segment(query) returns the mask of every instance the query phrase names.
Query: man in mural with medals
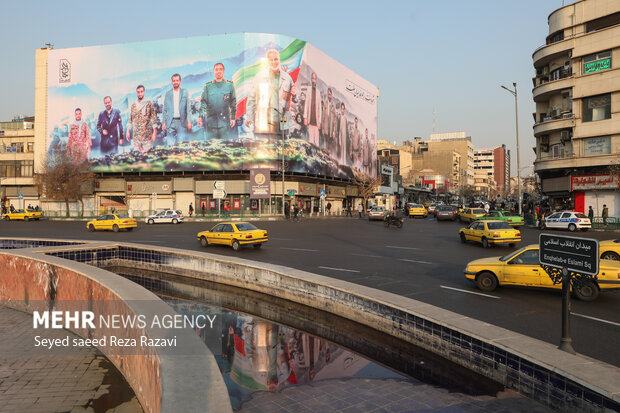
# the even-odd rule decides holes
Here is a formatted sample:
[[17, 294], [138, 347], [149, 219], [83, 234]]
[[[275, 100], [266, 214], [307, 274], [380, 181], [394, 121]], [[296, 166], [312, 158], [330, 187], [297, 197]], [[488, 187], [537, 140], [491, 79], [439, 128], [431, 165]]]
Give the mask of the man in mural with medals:
[[203, 125], [204, 120], [207, 140], [215, 139], [226, 140], [235, 138], [236, 133], [233, 133], [233, 128], [235, 124], [237, 104], [235, 88], [233, 82], [224, 78], [225, 69], [223, 63], [216, 63], [213, 70], [214, 74], [214, 80], [207, 82], [203, 88], [201, 96], [198, 123], [199, 127]]
[[246, 119], [245, 123], [247, 127], [253, 127], [253, 131], [255, 135], [265, 134], [265, 137], [274, 138], [281, 132], [280, 127], [280, 120], [281, 116], [286, 118], [287, 125], [291, 120], [289, 110], [291, 101], [296, 101], [296, 87], [290, 75], [285, 71], [280, 68], [280, 58], [279, 53], [276, 49], [271, 49], [267, 52], [268, 66], [268, 70], [260, 72], [256, 77], [251, 91], [248, 97]]
[[91, 150], [92, 143], [90, 135], [90, 130], [88, 124], [82, 120], [82, 113], [80, 108], [76, 108], [74, 112], [75, 118], [74, 122], [70, 125], [67, 147], [67, 155], [72, 163], [79, 164], [87, 161]]

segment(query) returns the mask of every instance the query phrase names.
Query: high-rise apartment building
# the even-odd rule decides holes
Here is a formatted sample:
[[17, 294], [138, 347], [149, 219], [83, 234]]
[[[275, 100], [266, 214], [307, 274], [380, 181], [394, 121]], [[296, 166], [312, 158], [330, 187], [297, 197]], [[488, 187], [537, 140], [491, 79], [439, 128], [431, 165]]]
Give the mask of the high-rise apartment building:
[[535, 171], [541, 179], [543, 193], [549, 196], [553, 203], [584, 212], [591, 204], [597, 215], [601, 215], [604, 203], [608, 206], [610, 216], [620, 216], [620, 199], [618, 166], [620, 150], [620, 0], [583, 0], [561, 7], [548, 16], [549, 33], [544, 44], [533, 52], [535, 75], [533, 82], [533, 98], [536, 104], [534, 131], [536, 139], [536, 152]]

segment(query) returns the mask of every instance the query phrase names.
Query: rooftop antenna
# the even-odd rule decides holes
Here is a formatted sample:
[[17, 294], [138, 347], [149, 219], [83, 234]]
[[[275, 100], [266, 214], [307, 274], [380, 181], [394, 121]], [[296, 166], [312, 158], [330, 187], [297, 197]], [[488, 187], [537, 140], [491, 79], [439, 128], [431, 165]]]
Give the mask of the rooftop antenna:
[[45, 43], [46, 48], [51, 49], [53, 49], [53, 44], [49, 43]]

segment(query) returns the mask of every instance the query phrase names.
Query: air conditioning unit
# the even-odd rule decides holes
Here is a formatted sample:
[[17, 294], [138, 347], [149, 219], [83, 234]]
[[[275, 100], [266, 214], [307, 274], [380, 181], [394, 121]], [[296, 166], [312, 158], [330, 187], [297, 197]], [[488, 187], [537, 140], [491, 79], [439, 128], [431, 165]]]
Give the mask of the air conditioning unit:
[[549, 135], [542, 135], [540, 138], [541, 145], [549, 145]]
[[571, 140], [571, 134], [569, 130], [563, 130], [565, 131], [561, 131], [561, 136], [560, 134], [562, 144], [564, 144], [569, 141]]
[[558, 117], [558, 109], [556, 108], [549, 110], [549, 116], [552, 118], [556, 117], [557, 115]]
[[549, 67], [548, 66], [544, 66], [546, 67], [543, 67], [543, 75], [548, 75], [549, 71]]
[[540, 143], [542, 144], [540, 146], [541, 152], [549, 152], [549, 146], [548, 142], [547, 144]]

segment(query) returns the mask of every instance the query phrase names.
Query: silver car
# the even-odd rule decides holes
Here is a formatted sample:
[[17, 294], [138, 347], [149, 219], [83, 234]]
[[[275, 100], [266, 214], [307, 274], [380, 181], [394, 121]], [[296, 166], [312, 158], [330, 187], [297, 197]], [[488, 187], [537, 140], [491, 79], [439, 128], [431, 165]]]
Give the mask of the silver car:
[[371, 220], [383, 220], [385, 216], [385, 208], [382, 206], [373, 206], [368, 213], [368, 219]]

